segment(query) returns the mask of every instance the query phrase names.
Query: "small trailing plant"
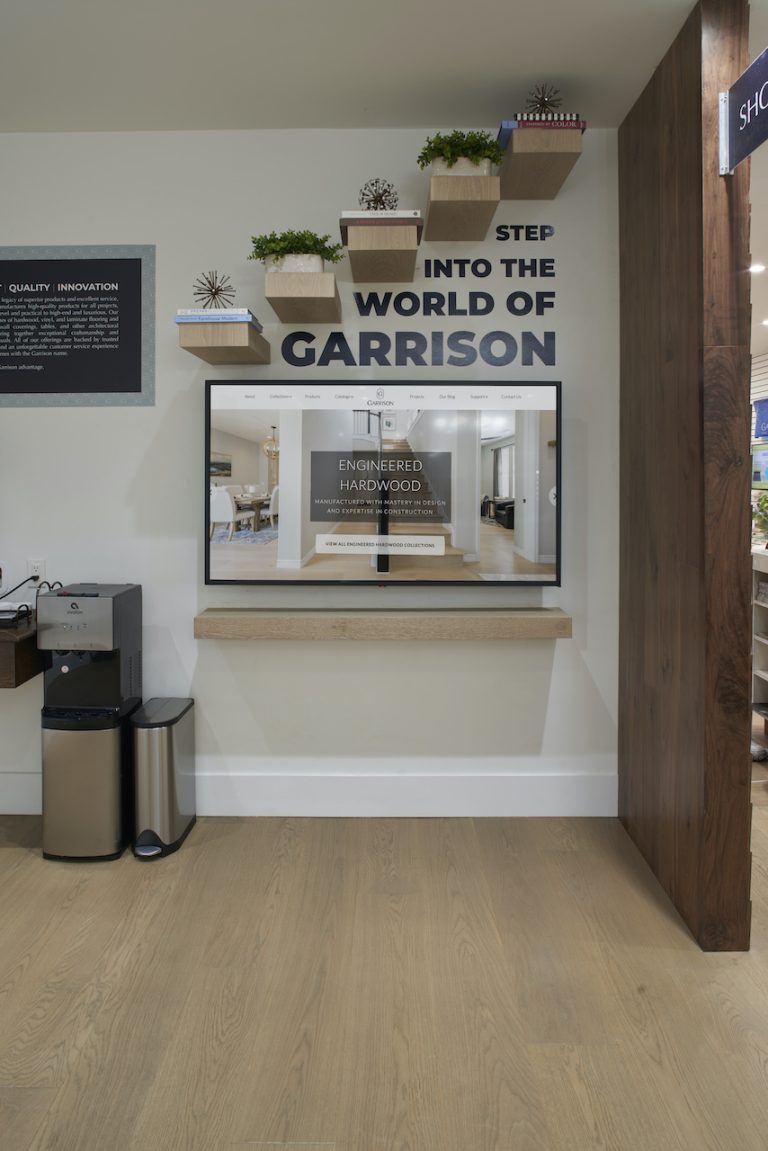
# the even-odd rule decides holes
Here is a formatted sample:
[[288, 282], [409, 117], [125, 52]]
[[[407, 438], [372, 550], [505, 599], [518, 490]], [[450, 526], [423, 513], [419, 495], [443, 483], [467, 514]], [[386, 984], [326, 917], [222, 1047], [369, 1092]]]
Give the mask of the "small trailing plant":
[[271, 258], [278, 259], [287, 255], [301, 254], [321, 256], [328, 263], [335, 263], [341, 260], [343, 252], [342, 244], [332, 244], [330, 234], [321, 236], [310, 230], [297, 231], [290, 230], [281, 233], [273, 232], [252, 237], [253, 249], [248, 259], [265, 261]]
[[477, 166], [481, 160], [490, 159], [496, 166], [502, 163], [503, 153], [500, 146], [488, 131], [466, 131], [456, 130], [447, 134], [438, 132], [433, 136], [428, 138], [418, 157], [419, 168], [424, 169], [437, 159], [443, 159], [449, 168], [454, 166], [458, 159], [465, 157], [469, 159]]

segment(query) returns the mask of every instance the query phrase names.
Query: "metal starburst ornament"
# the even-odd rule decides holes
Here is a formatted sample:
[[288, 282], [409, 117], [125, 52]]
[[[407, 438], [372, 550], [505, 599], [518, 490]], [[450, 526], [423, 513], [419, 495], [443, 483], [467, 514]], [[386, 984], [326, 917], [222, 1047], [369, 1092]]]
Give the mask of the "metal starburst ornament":
[[230, 306], [235, 297], [235, 289], [230, 286], [230, 277], [225, 275], [220, 276], [216, 270], [201, 275], [193, 284], [193, 294], [196, 302], [207, 308], [219, 309]]
[[398, 195], [393, 184], [382, 178], [372, 178], [365, 183], [359, 193], [359, 205], [366, 210], [394, 210], [398, 203]]
[[533, 87], [526, 101], [526, 111], [533, 114], [543, 114], [552, 113], [561, 106], [560, 91], [550, 84], [543, 83]]

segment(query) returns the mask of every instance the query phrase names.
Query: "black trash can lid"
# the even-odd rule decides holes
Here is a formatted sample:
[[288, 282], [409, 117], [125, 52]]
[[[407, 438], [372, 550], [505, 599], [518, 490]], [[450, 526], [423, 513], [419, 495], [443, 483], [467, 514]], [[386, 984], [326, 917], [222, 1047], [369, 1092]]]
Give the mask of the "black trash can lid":
[[168, 726], [177, 722], [194, 706], [194, 698], [154, 697], [146, 702], [132, 714], [131, 721], [135, 727], [146, 728]]

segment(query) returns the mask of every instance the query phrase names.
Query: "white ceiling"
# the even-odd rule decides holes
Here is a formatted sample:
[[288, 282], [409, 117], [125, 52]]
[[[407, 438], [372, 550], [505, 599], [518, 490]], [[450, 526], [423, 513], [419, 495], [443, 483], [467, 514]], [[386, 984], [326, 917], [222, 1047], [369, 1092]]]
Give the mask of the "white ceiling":
[[[375, 4], [365, 0], [0, 0], [0, 131], [198, 130], [205, 129], [384, 127], [494, 127], [521, 106], [533, 85], [546, 80], [560, 89], [566, 109], [577, 111], [594, 127], [618, 127], [693, 7], [693, 0], [406, 0]], [[768, 207], [758, 189], [768, 188], [768, 144], [753, 162], [753, 255], [768, 265]], [[768, 351], [768, 329], [758, 322], [768, 318], [768, 275], [753, 280], [754, 350]], [[768, 0], [752, 0], [752, 56], [768, 46]]]

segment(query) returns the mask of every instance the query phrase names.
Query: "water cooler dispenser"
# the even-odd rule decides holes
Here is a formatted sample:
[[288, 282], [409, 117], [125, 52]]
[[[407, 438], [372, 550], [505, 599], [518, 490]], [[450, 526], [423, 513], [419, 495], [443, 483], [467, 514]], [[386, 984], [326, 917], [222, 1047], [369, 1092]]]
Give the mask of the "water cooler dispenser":
[[43, 850], [45, 858], [90, 860], [118, 858], [133, 834], [133, 759], [131, 715], [142, 702], [142, 598], [140, 585], [75, 584], [39, 596], [37, 606], [38, 647], [45, 651], [44, 702], [42, 713]]

